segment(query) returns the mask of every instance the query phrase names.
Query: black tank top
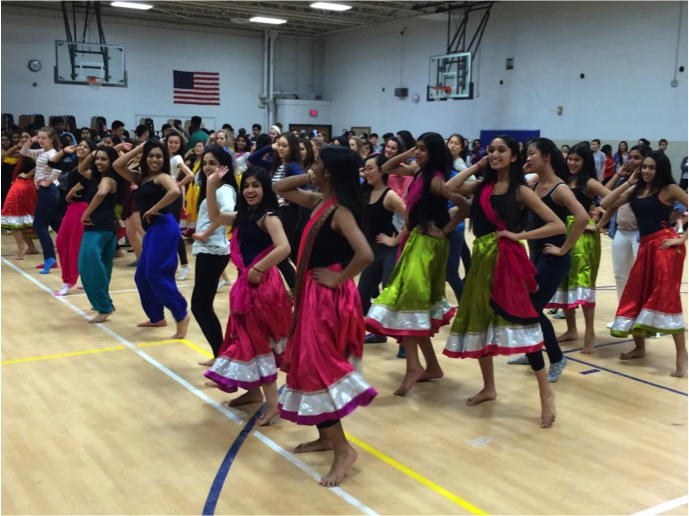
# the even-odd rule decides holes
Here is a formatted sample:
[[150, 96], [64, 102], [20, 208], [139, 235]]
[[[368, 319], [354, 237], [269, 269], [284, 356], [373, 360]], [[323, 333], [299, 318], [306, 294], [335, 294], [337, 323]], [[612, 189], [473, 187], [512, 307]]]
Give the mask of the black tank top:
[[[488, 220], [484, 211], [481, 207], [477, 212], [477, 216], [473, 221], [473, 232], [477, 238], [489, 234], [498, 230], [497, 226]], [[507, 193], [503, 194], [497, 195], [491, 195], [490, 200], [492, 206], [495, 210], [503, 202]], [[473, 202], [480, 202], [480, 198], [476, 195]]]
[[256, 221], [251, 221], [241, 225], [238, 230], [239, 239], [241, 252], [243, 260], [245, 266], [249, 266], [255, 259], [273, 243], [270, 234], [262, 230], [258, 225]]
[[587, 196], [584, 191], [584, 188], [580, 187], [575, 187], [571, 189], [575, 196], [575, 197], [585, 209], [587, 213], [589, 212], [593, 203], [593, 198]]
[[391, 188], [387, 188], [376, 202], [367, 204], [367, 219], [368, 225], [366, 235], [370, 244], [375, 243], [377, 236], [382, 233], [388, 236], [392, 236], [397, 232], [395, 227], [392, 222], [394, 213], [386, 209], [384, 205], [384, 200]]
[[644, 237], [660, 231], [663, 227], [663, 221], [669, 226], [670, 224], [669, 218], [673, 210], [673, 206], [669, 206], [662, 202], [658, 194], [653, 194], [646, 197], [641, 197], [633, 198], [631, 202], [631, 207], [637, 220], [640, 237]]
[[[84, 225], [84, 231], [109, 231], [117, 234], [117, 224], [116, 220], [115, 209], [117, 202], [117, 193], [110, 193], [105, 196], [100, 205], [92, 212], [90, 218], [94, 225]], [[86, 200], [89, 204], [97, 194], [98, 190], [98, 185], [92, 184], [89, 189]]]
[[[324, 223], [317, 235], [314, 241], [308, 268], [310, 269], [330, 266], [334, 264], [340, 264], [345, 268], [354, 256], [354, 251], [345, 237], [336, 232], [331, 225], [334, 212]], [[306, 238], [306, 233], [302, 238]]]
[[[564, 233], [540, 239], [529, 240], [529, 246], [531, 255], [542, 252], [546, 244], [551, 244], [558, 247], [562, 247], [567, 239]], [[559, 186], [566, 184], [563, 182], [559, 183], [545, 196], [541, 198], [542, 202], [555, 213], [558, 218], [566, 224], [569, 211], [566, 206], [559, 205], [553, 200], [552, 195]], [[527, 224], [527, 230], [531, 230], [538, 229], [544, 226], [545, 222], [533, 211], [529, 210]]]
[[[166, 193], [165, 189], [156, 185], [153, 180], [150, 180], [139, 186], [137, 190], [134, 193], [134, 199], [139, 209], [141, 216], [142, 226], [144, 230], [148, 230], [151, 226], [143, 215], [164, 197]], [[164, 208], [159, 211], [160, 215], [171, 213], [170, 210], [171, 205]]]

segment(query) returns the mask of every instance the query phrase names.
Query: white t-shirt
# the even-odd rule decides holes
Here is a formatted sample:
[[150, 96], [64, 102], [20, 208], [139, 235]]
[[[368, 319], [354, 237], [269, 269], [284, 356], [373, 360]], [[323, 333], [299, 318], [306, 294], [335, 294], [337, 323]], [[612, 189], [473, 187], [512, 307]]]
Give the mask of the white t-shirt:
[[180, 171], [179, 166], [184, 163], [184, 160], [182, 156], [178, 155], [174, 156], [170, 159], [171, 172], [171, 175], [173, 179], [177, 179], [176, 178]]
[[[229, 248], [226, 227], [222, 225], [214, 231], [206, 242], [194, 241], [192, 248], [192, 254], [196, 255], [201, 253], [219, 255], [229, 255]], [[235, 211], [236, 199], [236, 192], [231, 186], [224, 184], [216, 192], [220, 212], [230, 212]], [[212, 224], [208, 216], [207, 201], [205, 198], [200, 205], [196, 229], [197, 233], [204, 231]]]

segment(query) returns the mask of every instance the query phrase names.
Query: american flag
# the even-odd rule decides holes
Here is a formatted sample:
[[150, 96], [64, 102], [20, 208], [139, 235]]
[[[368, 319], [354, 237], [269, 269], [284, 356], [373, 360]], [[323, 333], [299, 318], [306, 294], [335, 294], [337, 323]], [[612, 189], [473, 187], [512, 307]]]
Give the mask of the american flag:
[[208, 105], [220, 105], [219, 82], [219, 73], [201, 72], [190, 72], [173, 70], [174, 104], [181, 104]]

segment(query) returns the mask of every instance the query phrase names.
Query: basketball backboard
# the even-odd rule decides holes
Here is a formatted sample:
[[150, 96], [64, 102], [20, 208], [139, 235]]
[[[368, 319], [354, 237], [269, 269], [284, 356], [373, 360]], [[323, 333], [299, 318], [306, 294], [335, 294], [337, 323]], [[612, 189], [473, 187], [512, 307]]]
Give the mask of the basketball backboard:
[[469, 99], [473, 98], [473, 90], [471, 82], [471, 52], [463, 52], [436, 56], [432, 56], [430, 60], [429, 77], [427, 93], [427, 100], [430, 101], [453, 99]]
[[87, 84], [87, 77], [103, 77], [102, 86], [112, 86], [127, 87], [127, 81], [125, 67], [125, 50], [123, 46], [78, 42], [56, 41], [56, 55], [55, 82], [62, 84]]

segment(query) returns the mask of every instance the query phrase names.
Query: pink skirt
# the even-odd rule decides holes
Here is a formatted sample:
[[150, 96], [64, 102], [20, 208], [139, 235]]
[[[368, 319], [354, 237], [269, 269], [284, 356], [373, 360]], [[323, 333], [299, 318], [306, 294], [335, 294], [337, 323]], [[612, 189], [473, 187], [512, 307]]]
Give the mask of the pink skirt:
[[[327, 421], [341, 419], [360, 406], [367, 406], [377, 394], [352, 364], [360, 365], [365, 334], [365, 326], [359, 294], [353, 281], [348, 281], [333, 290], [317, 284], [313, 278], [313, 271], [309, 270], [305, 275], [295, 329], [287, 344], [282, 370], [287, 373], [286, 387], [281, 395], [279, 406], [282, 418], [303, 425], [314, 425]], [[343, 271], [339, 264], [327, 268], [336, 272]]]
[[251, 309], [246, 313], [236, 313], [234, 307], [238, 304], [232, 300], [237, 289], [232, 289], [230, 293], [230, 304], [231, 312], [223, 345], [214, 364], [204, 375], [217, 383], [219, 388], [226, 392], [236, 392], [238, 388], [249, 390], [277, 380], [277, 370], [281, 363], [285, 345], [292, 325], [292, 314], [291, 303], [277, 267], [272, 267], [263, 273], [260, 285], [250, 285]]

